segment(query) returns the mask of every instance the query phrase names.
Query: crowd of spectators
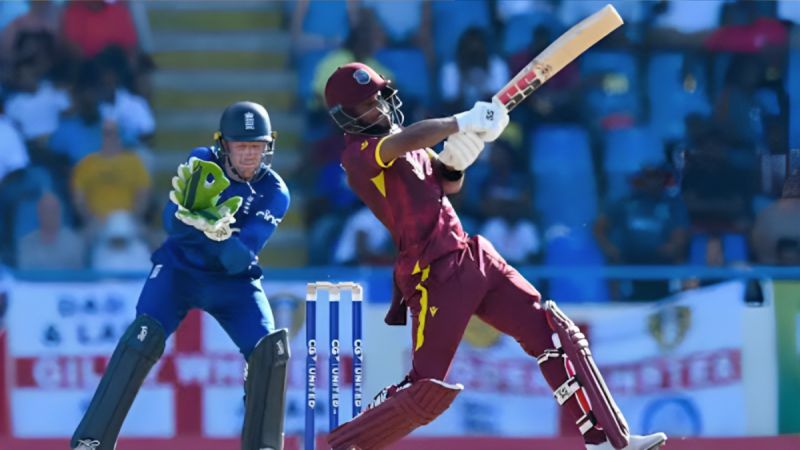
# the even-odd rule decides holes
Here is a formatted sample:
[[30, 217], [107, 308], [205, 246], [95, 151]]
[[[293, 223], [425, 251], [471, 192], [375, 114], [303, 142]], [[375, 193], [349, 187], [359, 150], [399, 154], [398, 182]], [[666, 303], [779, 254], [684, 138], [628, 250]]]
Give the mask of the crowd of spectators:
[[[800, 212], [796, 212], [797, 175], [791, 176], [778, 199], [787, 169], [789, 98], [798, 89], [789, 85], [788, 66], [791, 30], [800, 22], [800, 8], [789, 2], [709, 1], [613, 2], [627, 24], [570, 65], [512, 113], [512, 123], [498, 142], [491, 144], [467, 174], [466, 188], [453, 199], [469, 233], [485, 233], [513, 263], [734, 265], [744, 263], [795, 264], [800, 252]], [[571, 25], [601, 8], [607, 1], [516, 0], [395, 3], [365, 0], [332, 3], [302, 2], [291, 11], [295, 62], [301, 82], [299, 97], [306, 111], [308, 160], [314, 163], [303, 175], [312, 197], [307, 213], [312, 264], [339, 262], [374, 264], [392, 254], [356, 198], [347, 194], [343, 173], [338, 167], [336, 150], [341, 148], [341, 133], [326, 119], [321, 84], [338, 64], [357, 59], [372, 65], [399, 88], [408, 124], [425, 117], [452, 114], [491, 97], [508, 79]], [[668, 283], [640, 282], [618, 287], [614, 297], [657, 298], [669, 291]], [[303, 79], [314, 80], [313, 89], [302, 89]]]
[[23, 269], [74, 269], [89, 268], [135, 270], [148, 269], [149, 249], [143, 238], [145, 215], [151, 213], [151, 179], [146, 165], [148, 144], [155, 130], [154, 115], [149, 105], [147, 76], [154, 68], [151, 59], [139, 49], [136, 27], [127, 3], [101, 0], [69, 1], [38, 0], [29, 2], [0, 2], [0, 137], [3, 143], [3, 156], [0, 161], [0, 260], [7, 266]]
[[[791, 265], [800, 261], [800, 175], [787, 168], [790, 110], [798, 108], [798, 85], [788, 80], [800, 67], [799, 50], [789, 42], [800, 21], [800, 3], [788, 1], [701, 0], [646, 2], [612, 1], [627, 24], [559, 73], [512, 113], [512, 122], [500, 140], [490, 145], [468, 173], [464, 191], [451, 198], [468, 232], [485, 234], [514, 264], [577, 265], [632, 264], [732, 265], [754, 263]], [[128, 2], [106, 0], [0, 2], [0, 137], [5, 146], [0, 168], [0, 262], [16, 269], [147, 269], [147, 254], [161, 238], [145, 225], [158, 216], [159, 205], [154, 200], [148, 150], [156, 125], [149, 102], [152, 61], [141, 49]], [[292, 70], [296, 71], [298, 107], [305, 114], [304, 163], [299, 173], [287, 173], [303, 198], [309, 264], [389, 265], [394, 255], [390, 237], [349, 190], [339, 164], [342, 136], [329, 120], [322, 96], [326, 78], [339, 65], [356, 59], [370, 64], [399, 87], [407, 124], [427, 117], [453, 114], [487, 98], [567, 28], [605, 5], [605, 0], [315, 1], [285, 2], [286, 25], [292, 36]], [[671, 290], [674, 284], [641, 282], [611, 286], [552, 279], [550, 294], [559, 298], [558, 288], [576, 297], [656, 298]]]

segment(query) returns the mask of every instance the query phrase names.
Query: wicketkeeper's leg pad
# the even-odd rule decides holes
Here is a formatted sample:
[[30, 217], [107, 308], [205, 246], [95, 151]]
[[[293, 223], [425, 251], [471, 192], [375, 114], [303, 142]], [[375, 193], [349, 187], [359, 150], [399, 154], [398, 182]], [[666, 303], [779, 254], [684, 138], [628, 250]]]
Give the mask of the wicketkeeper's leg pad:
[[288, 335], [287, 329], [279, 329], [262, 338], [251, 353], [248, 359], [245, 384], [245, 417], [242, 431], [241, 446], [242, 450], [282, 450], [284, 438], [284, 412], [288, 362], [290, 357]]
[[86, 412], [71, 440], [71, 445], [74, 449], [81, 440], [96, 441], [95, 450], [113, 450], [123, 422], [139, 390], [150, 370], [163, 353], [165, 347], [166, 335], [163, 326], [156, 320], [146, 315], [140, 315], [135, 319], [122, 336], [109, 362], [105, 372]]
[[596, 425], [602, 428], [609, 442], [617, 449], [623, 449], [628, 445], [630, 437], [628, 424], [612, 397], [599, 370], [594, 361], [585, 336], [575, 324], [556, 305], [554, 301], [548, 300], [543, 304], [548, 323], [555, 334], [554, 338], [555, 350], [547, 352], [539, 358], [539, 364], [553, 356], [559, 356], [563, 351], [574, 370], [574, 375], [554, 391], [554, 395], [559, 404], [563, 404], [574, 395], [585, 395], [588, 399], [591, 408], [576, 422], [580, 430], [584, 435]]
[[460, 384], [453, 385], [434, 379], [422, 379], [403, 388], [376, 406], [368, 409], [355, 418], [333, 430], [326, 439], [333, 450], [375, 450], [384, 448], [408, 435], [417, 428], [429, 423], [446, 411], [463, 388]]

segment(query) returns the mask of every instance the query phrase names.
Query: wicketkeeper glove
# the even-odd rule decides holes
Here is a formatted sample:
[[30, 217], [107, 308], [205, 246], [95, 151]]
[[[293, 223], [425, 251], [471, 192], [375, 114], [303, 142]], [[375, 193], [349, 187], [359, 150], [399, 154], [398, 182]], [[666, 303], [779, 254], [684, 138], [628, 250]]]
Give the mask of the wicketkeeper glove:
[[201, 231], [209, 238], [216, 241], [226, 240], [232, 235], [231, 224], [235, 223], [234, 216], [242, 204], [242, 196], [234, 196], [220, 203], [220, 195], [230, 184], [221, 167], [215, 163], [192, 157], [189, 161], [180, 165], [176, 176], [172, 178], [173, 189], [169, 194], [169, 198], [178, 208], [175, 217], [184, 223]]
[[474, 132], [485, 142], [491, 142], [497, 139], [509, 123], [509, 117], [506, 108], [498, 101], [493, 100], [493, 103], [483, 102], [476, 102], [472, 109], [454, 115], [459, 127], [459, 132]]

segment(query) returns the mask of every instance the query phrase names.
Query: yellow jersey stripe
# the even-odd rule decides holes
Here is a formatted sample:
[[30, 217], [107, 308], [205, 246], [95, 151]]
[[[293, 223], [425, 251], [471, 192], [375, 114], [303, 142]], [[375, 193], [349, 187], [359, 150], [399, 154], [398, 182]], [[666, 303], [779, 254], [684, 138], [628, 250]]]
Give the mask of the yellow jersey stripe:
[[430, 266], [423, 268], [420, 283], [414, 288], [420, 292], [420, 307], [421, 307], [419, 319], [419, 324], [417, 330], [416, 343], [414, 351], [419, 350], [424, 343], [424, 334], [428, 311], [428, 303], [429, 301], [427, 288], [422, 285], [429, 277], [430, 270]]
[[384, 198], [388, 197], [387, 196], [385, 185], [384, 171], [382, 170], [378, 175], [370, 179], [375, 186], [379, 191]]
[[380, 151], [383, 143], [389, 136], [385, 136], [379, 141], [375, 149], [375, 156], [378, 166], [386, 169], [390, 167], [394, 164], [395, 160], [396, 159], [392, 159], [388, 164], [384, 164], [380, 155]]

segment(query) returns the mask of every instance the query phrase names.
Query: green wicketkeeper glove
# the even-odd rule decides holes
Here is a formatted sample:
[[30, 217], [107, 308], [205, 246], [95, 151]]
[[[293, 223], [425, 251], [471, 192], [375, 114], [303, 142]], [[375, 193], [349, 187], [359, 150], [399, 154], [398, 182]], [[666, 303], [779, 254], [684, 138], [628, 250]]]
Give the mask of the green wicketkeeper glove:
[[221, 241], [230, 237], [232, 233], [230, 225], [235, 222], [234, 214], [238, 211], [242, 203], [242, 196], [234, 196], [219, 204], [220, 195], [230, 184], [221, 167], [213, 162], [207, 161], [192, 157], [189, 161], [180, 165], [176, 176], [172, 178], [173, 190], [169, 193], [170, 200], [179, 207], [174, 216], [184, 223], [204, 232], [207, 237], [216, 241]]

